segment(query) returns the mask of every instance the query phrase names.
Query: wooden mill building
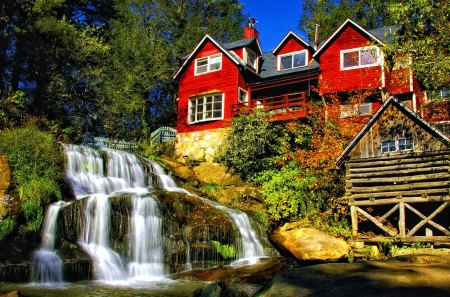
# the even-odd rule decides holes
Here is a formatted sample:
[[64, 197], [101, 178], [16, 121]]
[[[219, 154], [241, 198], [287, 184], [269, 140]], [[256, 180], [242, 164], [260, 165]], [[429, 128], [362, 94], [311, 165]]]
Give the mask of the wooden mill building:
[[390, 97], [380, 108], [347, 146], [335, 162], [340, 166], [345, 166], [347, 195], [351, 213], [353, 239], [365, 241], [381, 241], [388, 237], [394, 240], [404, 242], [450, 242], [450, 232], [449, 187], [450, 139], [439, 130], [432, 126], [406, 105], [394, 97]]

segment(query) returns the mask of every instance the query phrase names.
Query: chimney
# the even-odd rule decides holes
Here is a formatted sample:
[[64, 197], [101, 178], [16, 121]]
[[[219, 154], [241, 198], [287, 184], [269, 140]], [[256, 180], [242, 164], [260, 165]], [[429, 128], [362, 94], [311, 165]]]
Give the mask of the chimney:
[[258, 22], [257, 20], [253, 18], [249, 18], [249, 20], [248, 27], [247, 25], [244, 29], [244, 39], [248, 38], [255, 37], [258, 39], [259, 39], [259, 33], [256, 29], [255, 26]]
[[317, 24], [315, 26], [315, 33], [314, 48], [316, 50], [318, 49], [319, 39], [318, 39], [319, 37], [318, 30], [320, 26], [321, 25]]

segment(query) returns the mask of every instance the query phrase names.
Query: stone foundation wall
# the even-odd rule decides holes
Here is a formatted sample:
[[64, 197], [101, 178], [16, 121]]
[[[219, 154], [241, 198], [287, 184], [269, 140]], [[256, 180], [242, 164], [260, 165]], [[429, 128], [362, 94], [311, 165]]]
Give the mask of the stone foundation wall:
[[182, 133], [177, 133], [175, 147], [175, 158], [177, 162], [184, 163], [189, 161], [206, 162], [213, 162], [214, 155], [218, 148], [225, 138], [228, 128], [221, 128], [219, 129], [215, 129]]

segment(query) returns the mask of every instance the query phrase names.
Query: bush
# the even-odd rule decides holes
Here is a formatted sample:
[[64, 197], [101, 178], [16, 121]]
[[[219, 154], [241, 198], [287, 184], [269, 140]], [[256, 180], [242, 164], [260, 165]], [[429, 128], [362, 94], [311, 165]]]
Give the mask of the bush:
[[11, 130], [6, 130], [0, 133], [0, 154], [5, 156], [12, 170], [13, 184], [16, 190], [16, 194], [20, 199], [21, 210], [26, 222], [26, 229], [30, 231], [38, 231], [43, 220], [43, 211], [51, 202], [62, 198], [59, 182], [62, 179], [64, 171], [64, 160], [63, 153], [51, 134], [41, 131], [34, 126], [27, 126], [27, 127]]
[[15, 219], [12, 217], [8, 217], [4, 218], [1, 218], [0, 221], [0, 242], [14, 230], [15, 224]]
[[236, 252], [234, 246], [232, 245], [221, 244], [220, 242], [216, 241], [211, 241], [212, 244], [219, 254], [225, 259], [231, 258], [235, 258], [236, 256]]

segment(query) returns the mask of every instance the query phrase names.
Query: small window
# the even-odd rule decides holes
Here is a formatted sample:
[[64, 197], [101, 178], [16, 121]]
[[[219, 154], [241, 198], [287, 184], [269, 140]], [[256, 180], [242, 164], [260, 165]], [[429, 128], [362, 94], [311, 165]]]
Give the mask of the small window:
[[283, 55], [278, 56], [278, 70], [284, 70], [301, 67], [307, 66], [307, 50], [303, 50], [303, 51], [291, 53]]
[[428, 97], [427, 95], [428, 101], [439, 101], [450, 100], [450, 88], [446, 88], [438, 90], [428, 92]]
[[246, 91], [243, 89], [239, 88], [238, 93], [238, 102], [241, 103], [247, 103], [248, 101], [248, 95], [247, 91]]
[[210, 94], [196, 97], [189, 99], [188, 117], [188, 121], [190, 124], [205, 121], [216, 120], [223, 119], [223, 93], [217, 94]]
[[209, 57], [200, 58], [195, 60], [195, 75], [197, 75], [206, 73], [219, 70], [221, 69], [222, 59], [222, 54], [215, 54], [217, 55], [207, 56]]
[[249, 48], [245, 48], [245, 58], [246, 64], [250, 66], [256, 70], [257, 68], [257, 61], [258, 57], [256, 53], [250, 49]]
[[361, 48], [341, 51], [341, 69], [344, 70], [359, 68], [366, 67], [375, 66], [379, 65], [379, 47], [367, 47], [365, 48]]
[[414, 142], [412, 138], [408, 138], [406, 139], [391, 140], [383, 141], [381, 144], [381, 151], [382, 153], [386, 153], [398, 151], [403, 151], [412, 150], [414, 147]]

